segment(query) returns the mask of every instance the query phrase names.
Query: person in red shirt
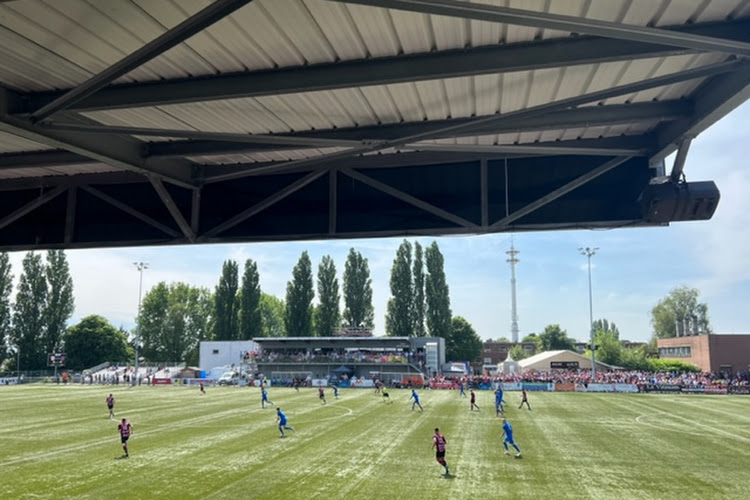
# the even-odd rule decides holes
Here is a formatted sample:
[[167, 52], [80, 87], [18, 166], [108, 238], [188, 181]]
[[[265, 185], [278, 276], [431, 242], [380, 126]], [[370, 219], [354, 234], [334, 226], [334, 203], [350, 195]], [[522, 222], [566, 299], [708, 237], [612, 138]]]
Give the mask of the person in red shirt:
[[470, 412], [471, 410], [472, 412], [475, 407], [479, 412], [479, 406], [475, 404], [476, 399], [476, 395], [473, 389], [471, 389], [470, 394], [470, 402], [471, 406], [470, 407]]
[[439, 428], [435, 428], [434, 433], [432, 438], [433, 442], [431, 447], [436, 450], [436, 461], [442, 465], [445, 471], [444, 473], [445, 477], [450, 475], [449, 468], [445, 460], [445, 454], [446, 440], [444, 436], [439, 432]]
[[129, 457], [127, 442], [129, 438], [132, 433], [132, 427], [125, 417], [121, 421], [118, 425], [118, 432], [120, 433], [121, 441], [125, 457]]
[[326, 404], [326, 401], [323, 387], [319, 385], [318, 389], [319, 395], [319, 399], [323, 400], [322, 401], [322, 404]]
[[106, 398], [106, 402], [109, 412], [109, 417], [111, 420], [114, 416], [113, 408], [114, 404], [114, 398], [112, 394], [110, 393], [108, 397]]

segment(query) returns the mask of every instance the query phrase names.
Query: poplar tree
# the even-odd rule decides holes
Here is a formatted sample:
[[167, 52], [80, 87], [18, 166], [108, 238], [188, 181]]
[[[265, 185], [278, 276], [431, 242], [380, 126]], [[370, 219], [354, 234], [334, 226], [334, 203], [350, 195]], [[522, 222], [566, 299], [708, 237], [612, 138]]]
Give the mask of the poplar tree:
[[410, 336], [414, 334], [412, 279], [411, 270], [411, 244], [405, 239], [398, 248], [391, 269], [390, 284], [391, 296], [387, 302], [386, 323], [386, 331], [389, 336]]
[[285, 326], [288, 336], [312, 336], [312, 316], [313, 308], [312, 301], [314, 297], [312, 266], [308, 253], [304, 251], [294, 268], [292, 280], [287, 283], [286, 294]]
[[214, 336], [215, 340], [233, 340], [237, 339], [239, 335], [238, 316], [238, 309], [239, 303], [237, 295], [238, 287], [238, 264], [232, 260], [228, 260], [223, 263], [221, 276], [215, 292], [214, 301], [215, 306], [214, 317]]
[[371, 329], [374, 327], [374, 309], [372, 303], [372, 283], [367, 259], [351, 247], [347, 258], [343, 278], [345, 308], [343, 316], [346, 324], [352, 327], [363, 327]]
[[444, 269], [444, 260], [437, 243], [434, 241], [425, 251], [425, 258], [427, 273], [425, 279], [426, 319], [428, 329], [431, 336], [449, 339], [452, 329], [451, 322], [452, 318], [450, 305], [449, 288], [447, 284]]
[[333, 260], [329, 255], [325, 255], [322, 259], [318, 269], [317, 286], [319, 304], [316, 309], [315, 328], [317, 336], [330, 336], [333, 330], [338, 327], [340, 320], [340, 297], [338, 280], [336, 277], [336, 268]]
[[260, 279], [256, 263], [251, 259], [247, 259], [245, 263], [240, 298], [239, 340], [248, 340], [256, 336], [260, 336], [262, 327], [260, 303], [261, 292], [260, 283]]
[[41, 255], [31, 252], [24, 257], [13, 313], [13, 324], [11, 336], [12, 343], [20, 349], [20, 370], [37, 370], [46, 368], [45, 335], [45, 328], [46, 324], [44, 314], [47, 302], [47, 285]]
[[61, 348], [67, 322], [74, 312], [73, 282], [64, 250], [49, 250], [47, 254], [47, 264], [45, 268], [45, 272], [48, 288], [46, 306], [44, 314], [45, 326], [44, 348], [46, 353], [58, 352]]
[[415, 241], [414, 246], [414, 255], [412, 276], [413, 280], [413, 300], [412, 305], [413, 323], [413, 335], [421, 337], [426, 336], [425, 325], [425, 280], [424, 269], [423, 250], [421, 245]]

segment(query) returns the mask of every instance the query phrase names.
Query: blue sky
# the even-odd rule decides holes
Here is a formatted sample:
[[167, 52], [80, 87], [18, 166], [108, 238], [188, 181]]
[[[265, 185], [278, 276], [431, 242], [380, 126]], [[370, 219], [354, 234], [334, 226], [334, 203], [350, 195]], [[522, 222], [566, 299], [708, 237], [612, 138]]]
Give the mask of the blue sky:
[[[623, 339], [645, 341], [651, 336], [650, 309], [674, 287], [685, 283], [701, 290], [701, 301], [708, 303], [712, 326], [717, 333], [750, 333], [746, 308], [750, 301], [750, 130], [750, 102], [746, 103], [692, 141], [685, 169], [687, 181], [714, 180], [721, 191], [721, 201], [712, 221], [674, 223], [669, 227], [596, 231], [560, 231], [515, 234], [514, 239], [520, 261], [516, 269], [520, 334], [542, 331], [547, 324], [559, 323], [571, 337], [582, 340], [588, 337], [588, 293], [586, 259], [576, 250], [582, 246], [600, 247], [592, 260], [593, 316], [617, 323]], [[322, 255], [331, 254], [341, 277], [348, 249], [354, 247], [370, 261], [377, 336], [384, 334], [385, 305], [389, 296], [388, 281], [393, 258], [402, 238], [364, 240], [237, 244], [172, 247], [138, 247], [92, 250], [71, 250], [67, 252], [75, 287], [76, 310], [70, 324], [89, 314], [101, 314], [118, 326], [132, 327], [137, 310], [139, 276], [132, 262], [145, 260], [149, 265], [143, 276], [144, 292], [159, 281], [181, 281], [198, 286], [215, 287], [224, 260], [233, 259], [243, 263], [248, 257], [258, 262], [262, 289], [283, 298], [293, 268], [303, 250], [308, 250], [316, 271]], [[453, 314], [465, 317], [484, 339], [510, 336], [510, 271], [505, 252], [510, 246], [511, 234], [416, 239], [426, 246], [436, 239], [444, 256]], [[19, 275], [24, 252], [11, 253], [14, 275]], [[667, 170], [671, 169], [672, 158], [667, 159]]]

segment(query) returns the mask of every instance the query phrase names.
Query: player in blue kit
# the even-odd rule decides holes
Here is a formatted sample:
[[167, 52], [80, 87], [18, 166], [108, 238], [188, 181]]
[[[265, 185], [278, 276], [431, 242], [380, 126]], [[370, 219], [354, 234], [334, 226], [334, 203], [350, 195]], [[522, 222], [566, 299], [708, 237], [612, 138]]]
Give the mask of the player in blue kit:
[[502, 413], [504, 414], [504, 410], [502, 406], [503, 398], [503, 390], [501, 385], [499, 385], [495, 392], [495, 400], [496, 418]]
[[276, 419], [278, 423], [278, 428], [280, 433], [280, 437], [285, 437], [284, 429], [290, 430], [296, 432], [293, 427], [287, 425], [287, 420], [285, 415], [279, 407], [277, 407], [277, 414]]
[[509, 455], [508, 444], [512, 445], [515, 450], [517, 451], [516, 458], [521, 458], [521, 452], [518, 446], [515, 444], [513, 436], [513, 431], [510, 423], [504, 417], [502, 420], [502, 428], [504, 432], [503, 441], [503, 445], [505, 449], [504, 455]]
[[412, 393], [410, 399], [413, 399], [412, 410], [413, 411], [416, 405], [417, 406], [419, 407], [420, 411], [423, 411], [423, 408], [420, 403], [419, 400], [418, 394], [417, 394], [415, 389], [412, 389]]
[[265, 409], [265, 403], [273, 404], [273, 402], [268, 399], [267, 390], [266, 392], [265, 386], [261, 386], [261, 407]]

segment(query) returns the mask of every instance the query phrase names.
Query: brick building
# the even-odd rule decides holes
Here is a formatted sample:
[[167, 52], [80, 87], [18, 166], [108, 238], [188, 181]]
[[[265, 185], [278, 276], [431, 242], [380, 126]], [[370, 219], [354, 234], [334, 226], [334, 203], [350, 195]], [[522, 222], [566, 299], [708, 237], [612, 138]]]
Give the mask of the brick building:
[[[517, 344], [510, 342], [505, 342], [489, 340], [484, 342], [481, 355], [481, 364], [486, 371], [491, 372], [496, 370], [498, 364], [506, 360], [509, 352], [510, 348]], [[534, 342], [520, 342], [520, 344], [527, 353], [528, 357], [536, 354]]]
[[694, 364], [704, 371], [737, 373], [750, 371], [750, 334], [705, 334], [661, 339], [657, 339], [657, 347], [660, 358], [677, 359]]

